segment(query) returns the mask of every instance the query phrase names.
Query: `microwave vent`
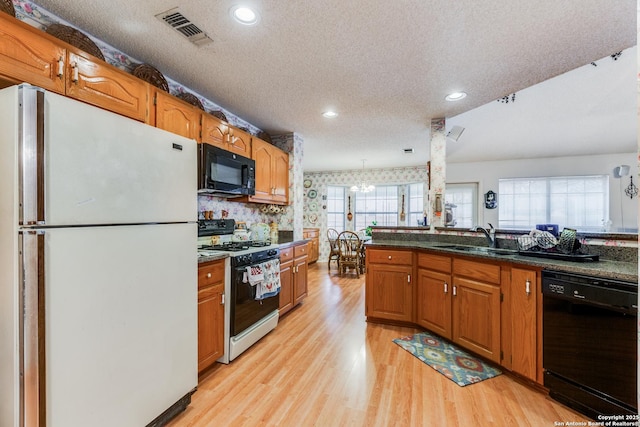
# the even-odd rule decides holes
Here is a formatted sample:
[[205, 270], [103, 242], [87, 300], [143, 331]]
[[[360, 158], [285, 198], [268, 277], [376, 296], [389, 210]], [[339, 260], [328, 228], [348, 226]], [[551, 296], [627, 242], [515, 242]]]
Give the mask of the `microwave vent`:
[[197, 46], [202, 46], [214, 42], [211, 38], [195, 24], [181, 13], [177, 7], [158, 14], [154, 16], [164, 22], [191, 42]]

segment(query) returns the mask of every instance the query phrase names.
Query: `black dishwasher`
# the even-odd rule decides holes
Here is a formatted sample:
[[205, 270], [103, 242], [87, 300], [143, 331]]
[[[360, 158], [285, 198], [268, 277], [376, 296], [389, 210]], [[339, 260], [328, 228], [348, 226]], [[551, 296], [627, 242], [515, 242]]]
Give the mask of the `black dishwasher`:
[[638, 346], [637, 323], [637, 283], [597, 278], [577, 274], [551, 271], [543, 271], [542, 278], [543, 308], [543, 350], [544, 384], [548, 389], [551, 397], [594, 419], [599, 415], [612, 415], [637, 414], [637, 352]]

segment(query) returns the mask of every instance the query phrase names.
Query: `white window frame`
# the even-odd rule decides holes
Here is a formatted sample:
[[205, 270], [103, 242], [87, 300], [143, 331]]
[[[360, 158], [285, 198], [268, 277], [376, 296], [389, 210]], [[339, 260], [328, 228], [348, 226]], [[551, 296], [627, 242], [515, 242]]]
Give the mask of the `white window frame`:
[[[357, 192], [352, 193], [354, 202], [353, 211], [354, 216], [353, 221], [354, 230], [366, 229], [374, 220], [378, 226], [399, 226], [399, 202], [401, 193], [399, 185], [386, 185], [384, 186], [378, 186], [372, 191], [367, 193]], [[391, 189], [395, 189], [395, 197], [388, 195]], [[374, 210], [368, 207], [374, 205]], [[384, 195], [380, 193], [384, 191]]]
[[560, 228], [571, 228], [581, 231], [600, 231], [603, 225], [609, 218], [609, 175], [586, 175], [584, 176], [567, 176], [499, 179], [498, 185], [499, 189], [499, 228], [514, 229], [530, 229], [535, 228], [536, 224], [558, 224]]
[[[406, 226], [413, 226], [422, 225], [422, 222], [425, 215], [424, 198], [424, 182], [416, 182], [414, 183], [410, 183], [406, 185], [407, 197], [407, 207]], [[417, 224], [419, 220], [421, 224]]]
[[327, 188], [327, 198], [326, 202], [327, 210], [327, 215], [326, 219], [327, 223], [327, 229], [332, 228], [336, 229], [339, 232], [346, 230], [346, 198], [348, 191], [347, 187], [339, 186], [331, 186], [330, 184]]

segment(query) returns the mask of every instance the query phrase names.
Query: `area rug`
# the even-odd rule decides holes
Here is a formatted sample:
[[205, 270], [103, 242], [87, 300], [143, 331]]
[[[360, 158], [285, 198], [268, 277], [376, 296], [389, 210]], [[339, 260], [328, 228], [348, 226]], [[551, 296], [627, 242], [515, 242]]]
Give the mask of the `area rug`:
[[464, 386], [482, 381], [500, 375], [502, 372], [479, 359], [467, 353], [438, 336], [425, 332], [396, 339], [392, 341], [419, 359], [460, 386]]

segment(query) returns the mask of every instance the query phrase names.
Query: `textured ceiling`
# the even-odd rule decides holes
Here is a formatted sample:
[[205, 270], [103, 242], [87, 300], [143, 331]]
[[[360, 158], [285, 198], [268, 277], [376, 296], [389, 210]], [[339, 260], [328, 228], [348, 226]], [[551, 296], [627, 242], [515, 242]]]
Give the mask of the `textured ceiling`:
[[[450, 153], [450, 161], [479, 161], [481, 153], [492, 152], [494, 159], [510, 155], [519, 136], [511, 134], [501, 110], [473, 121], [472, 110], [485, 104], [491, 109], [524, 106], [528, 101], [523, 89], [636, 45], [636, 0], [605, 0], [543, 0], [532, 2], [505, 0], [478, 1], [412, 0], [387, 1], [341, 0], [248, 0], [261, 14], [260, 24], [250, 27], [237, 24], [229, 17], [229, 9], [241, 0], [137, 0], [83, 1], [81, 7], [76, 0], [36, 0], [37, 4], [140, 61], [150, 63], [170, 77], [271, 134], [296, 131], [305, 141], [303, 168], [308, 171], [358, 169], [367, 158], [366, 168], [422, 165], [427, 161], [430, 118], [453, 118], [467, 129]], [[558, 143], [546, 145], [549, 136], [558, 132], [553, 126], [577, 126], [574, 135], [579, 144], [581, 119], [555, 115], [555, 102], [544, 101], [544, 113], [533, 126], [525, 124], [526, 137], [536, 137], [526, 152], [529, 157], [549, 156]], [[176, 6], [215, 41], [199, 49], [153, 16]], [[454, 104], [443, 100], [447, 93], [460, 90], [469, 93], [465, 99]], [[497, 99], [520, 90], [514, 104], [498, 105]], [[599, 100], [580, 100], [584, 107], [596, 116]], [[320, 114], [330, 107], [340, 114], [330, 121]], [[485, 149], [475, 152], [461, 143], [470, 141]], [[600, 141], [610, 133], [595, 125]], [[415, 154], [406, 156], [402, 150], [413, 146]], [[635, 60], [631, 72], [635, 83]], [[563, 104], [560, 112], [573, 108]], [[630, 150], [635, 152], [635, 138]]]

